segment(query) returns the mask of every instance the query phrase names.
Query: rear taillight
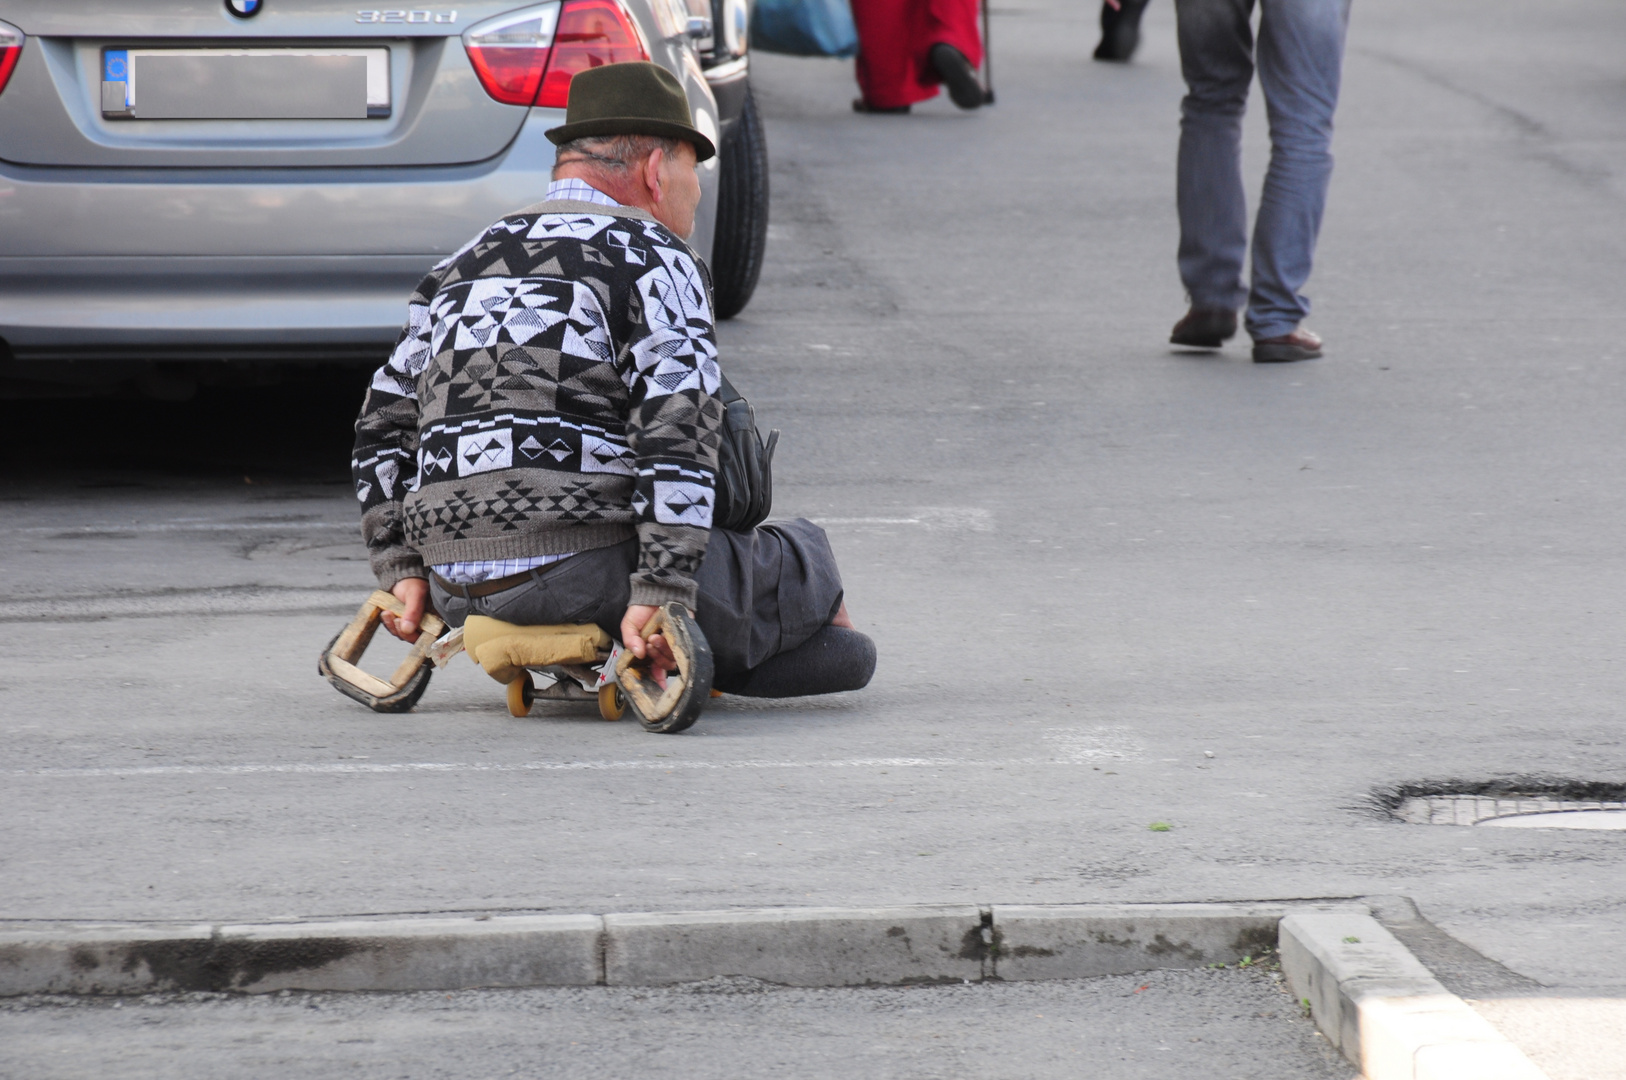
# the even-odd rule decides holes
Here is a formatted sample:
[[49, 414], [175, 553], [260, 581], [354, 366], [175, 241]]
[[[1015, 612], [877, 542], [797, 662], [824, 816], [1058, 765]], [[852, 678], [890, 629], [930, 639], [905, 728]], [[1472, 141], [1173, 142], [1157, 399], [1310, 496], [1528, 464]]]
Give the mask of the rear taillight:
[[482, 84], [490, 96], [501, 103], [530, 106], [534, 103], [545, 72], [559, 14], [559, 3], [554, 2], [506, 14], [476, 25], [464, 33], [463, 41], [470, 60]]
[[570, 82], [576, 72], [612, 63], [650, 59], [626, 11], [614, 0], [565, 0], [551, 57], [536, 105], [563, 109], [567, 103]]
[[561, 108], [567, 104], [569, 81], [580, 70], [617, 62], [649, 59], [648, 52], [630, 17], [616, 0], [566, 0], [514, 11], [473, 26], [463, 36], [464, 47], [484, 88], [496, 101], [518, 105], [536, 105]]
[[3, 91], [20, 57], [25, 38], [22, 32], [9, 24], [0, 22], [0, 91]]

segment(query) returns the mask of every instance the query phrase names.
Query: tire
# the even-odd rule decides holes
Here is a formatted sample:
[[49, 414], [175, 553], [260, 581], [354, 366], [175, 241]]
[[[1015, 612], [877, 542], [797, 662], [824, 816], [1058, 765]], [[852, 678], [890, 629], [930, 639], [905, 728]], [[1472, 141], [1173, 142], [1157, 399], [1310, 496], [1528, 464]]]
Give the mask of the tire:
[[750, 90], [747, 86], [742, 110], [720, 150], [720, 181], [712, 263], [717, 318], [730, 319], [746, 308], [758, 283], [764, 258], [769, 212], [768, 160], [765, 133]]

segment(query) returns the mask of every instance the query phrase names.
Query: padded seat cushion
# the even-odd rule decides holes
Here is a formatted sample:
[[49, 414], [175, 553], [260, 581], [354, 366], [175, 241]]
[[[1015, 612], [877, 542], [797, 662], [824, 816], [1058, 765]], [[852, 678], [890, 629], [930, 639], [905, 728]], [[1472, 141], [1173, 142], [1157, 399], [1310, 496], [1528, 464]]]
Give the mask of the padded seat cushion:
[[568, 664], [596, 664], [611, 648], [613, 639], [597, 625], [582, 624], [522, 626], [483, 616], [471, 615], [464, 622], [464, 646], [471, 658], [496, 680], [504, 685], [516, 679], [523, 669]]

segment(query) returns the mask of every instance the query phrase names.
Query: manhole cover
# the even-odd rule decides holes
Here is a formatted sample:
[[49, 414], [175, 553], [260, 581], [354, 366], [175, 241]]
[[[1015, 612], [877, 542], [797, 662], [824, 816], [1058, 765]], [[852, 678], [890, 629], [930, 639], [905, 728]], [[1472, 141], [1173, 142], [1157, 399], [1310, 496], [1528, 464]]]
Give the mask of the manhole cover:
[[1395, 816], [1410, 823], [1440, 825], [1626, 830], [1626, 801], [1574, 800], [1542, 795], [1517, 795], [1438, 794], [1404, 797], [1392, 811]]

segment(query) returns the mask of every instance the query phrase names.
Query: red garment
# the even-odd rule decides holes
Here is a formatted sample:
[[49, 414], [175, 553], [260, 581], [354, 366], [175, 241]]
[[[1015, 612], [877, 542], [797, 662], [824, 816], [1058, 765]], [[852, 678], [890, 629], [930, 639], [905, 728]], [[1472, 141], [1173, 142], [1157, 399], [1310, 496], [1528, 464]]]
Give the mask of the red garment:
[[928, 52], [936, 43], [947, 43], [965, 55], [975, 69], [982, 64], [982, 45], [978, 27], [979, 0], [850, 0], [860, 45], [855, 72], [865, 102], [876, 108], [894, 108], [935, 97], [941, 80], [929, 63]]

